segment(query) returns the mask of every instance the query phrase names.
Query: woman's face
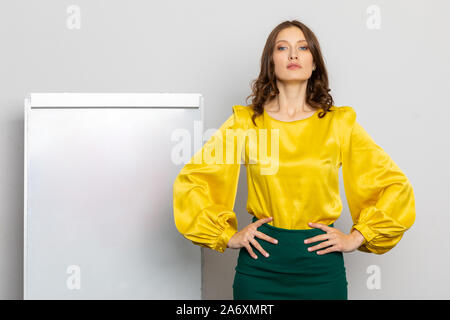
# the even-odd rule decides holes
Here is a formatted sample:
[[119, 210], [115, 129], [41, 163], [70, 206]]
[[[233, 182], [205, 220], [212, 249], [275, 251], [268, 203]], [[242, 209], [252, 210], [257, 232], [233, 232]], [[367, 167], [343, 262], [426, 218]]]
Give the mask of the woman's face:
[[[278, 36], [276, 37], [273, 55], [273, 59], [275, 67], [275, 74], [277, 79], [284, 81], [291, 81], [308, 80], [310, 77], [315, 66], [313, 58], [303, 33], [298, 27], [288, 27], [279, 32]], [[295, 63], [300, 65], [300, 68], [288, 68], [289, 63]]]

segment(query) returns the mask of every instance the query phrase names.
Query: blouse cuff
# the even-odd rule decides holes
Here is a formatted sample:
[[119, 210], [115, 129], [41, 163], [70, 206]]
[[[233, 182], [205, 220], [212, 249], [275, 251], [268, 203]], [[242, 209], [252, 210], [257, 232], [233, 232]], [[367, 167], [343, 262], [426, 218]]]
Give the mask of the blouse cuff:
[[362, 234], [364, 238], [362, 245], [366, 244], [372, 240], [376, 235], [376, 233], [372, 231], [370, 227], [367, 225], [363, 223], [359, 223], [357, 224], [352, 226], [351, 232], [355, 229], [359, 231]]
[[232, 226], [227, 226], [229, 227], [225, 228], [221, 235], [218, 238], [217, 244], [216, 245], [214, 249], [215, 250], [222, 253], [226, 250], [227, 246], [228, 243], [232, 236], [237, 232]]

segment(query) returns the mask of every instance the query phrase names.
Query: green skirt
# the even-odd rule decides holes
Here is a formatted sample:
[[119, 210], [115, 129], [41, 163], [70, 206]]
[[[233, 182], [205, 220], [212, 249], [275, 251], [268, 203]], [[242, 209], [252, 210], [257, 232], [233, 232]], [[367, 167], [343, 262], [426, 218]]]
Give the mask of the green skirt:
[[[266, 223], [260, 226], [257, 230], [278, 240], [278, 245], [256, 237], [255, 240], [270, 254], [267, 258], [251, 244], [252, 250], [259, 257], [256, 259], [252, 258], [245, 247], [240, 248], [233, 285], [233, 298], [237, 300], [290, 299], [326, 300], [337, 299], [347, 300], [347, 282], [343, 256], [342, 252], [332, 252], [318, 256], [317, 250], [310, 252], [306, 248], [319, 244], [321, 241], [304, 245], [304, 240], [326, 232], [319, 229], [286, 229], [275, 227]], [[257, 217], [253, 217], [252, 222], [258, 221]]]

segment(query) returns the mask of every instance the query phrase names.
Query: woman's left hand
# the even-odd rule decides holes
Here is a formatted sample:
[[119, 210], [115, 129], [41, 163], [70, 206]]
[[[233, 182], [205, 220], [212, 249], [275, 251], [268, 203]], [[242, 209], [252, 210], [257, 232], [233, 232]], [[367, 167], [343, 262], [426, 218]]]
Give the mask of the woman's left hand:
[[317, 251], [317, 254], [324, 254], [335, 251], [346, 252], [351, 252], [355, 250], [360, 247], [364, 240], [363, 235], [357, 230], [355, 228], [351, 234], [346, 234], [335, 228], [327, 226], [328, 225], [317, 223], [307, 223], [311, 227], [321, 229], [327, 233], [319, 235], [305, 240], [305, 244], [309, 243], [313, 243], [319, 241], [324, 241], [319, 244], [308, 248], [310, 252], [327, 247], [325, 250]]

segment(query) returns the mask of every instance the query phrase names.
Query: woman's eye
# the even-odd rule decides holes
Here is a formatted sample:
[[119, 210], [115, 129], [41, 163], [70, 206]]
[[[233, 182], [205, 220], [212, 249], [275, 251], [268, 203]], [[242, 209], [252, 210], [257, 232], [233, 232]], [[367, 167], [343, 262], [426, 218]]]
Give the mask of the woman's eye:
[[[303, 46], [299, 48], [304, 48], [303, 51], [307, 50], [309, 48], [307, 46]], [[278, 50], [281, 51], [280, 49], [285, 48], [287, 47], [278, 47]]]

